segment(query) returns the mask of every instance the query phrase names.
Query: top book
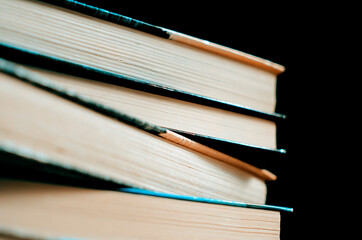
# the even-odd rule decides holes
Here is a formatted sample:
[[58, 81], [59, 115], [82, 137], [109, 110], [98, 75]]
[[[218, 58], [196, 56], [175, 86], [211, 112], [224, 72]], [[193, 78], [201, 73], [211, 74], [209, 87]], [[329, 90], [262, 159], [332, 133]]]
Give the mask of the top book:
[[283, 66], [255, 56], [167, 29], [149, 24], [73, 0], [38, 1], [26, 0], [3, 0], [0, 4], [0, 42], [8, 43], [16, 46], [81, 64], [83, 64], [126, 76], [155, 83], [170, 88], [234, 104], [266, 113], [274, 113], [276, 102], [276, 76], [284, 71]]

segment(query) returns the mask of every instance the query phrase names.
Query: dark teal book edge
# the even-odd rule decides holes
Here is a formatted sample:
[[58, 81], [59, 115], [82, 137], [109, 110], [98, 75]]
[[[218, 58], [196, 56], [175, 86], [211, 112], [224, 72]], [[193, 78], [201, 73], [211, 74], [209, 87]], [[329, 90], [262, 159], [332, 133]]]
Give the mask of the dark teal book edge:
[[144, 195], [157, 197], [168, 198], [178, 200], [197, 202], [211, 204], [216, 204], [236, 207], [240, 207], [249, 208], [269, 210], [276, 211], [280, 211], [293, 212], [293, 208], [277, 206], [272, 205], [252, 204], [236, 201], [232, 201], [216, 199], [204, 198], [202, 197], [190, 196], [171, 194], [158, 192], [135, 188], [120, 188], [119, 191], [128, 193]]
[[57, 163], [57, 162], [43, 154], [34, 151], [30, 149], [19, 146], [10, 142], [0, 142], [0, 178], [12, 178], [26, 180], [56, 184], [67, 185], [102, 190], [107, 190], [118, 191], [127, 193], [136, 194], [180, 200], [198, 202], [212, 204], [218, 204], [237, 207], [242, 207], [269, 210], [292, 212], [292, 208], [269, 205], [259, 205], [240, 202], [189, 196], [170, 194], [135, 188], [124, 183], [114, 181], [103, 176], [93, 175], [75, 168]]

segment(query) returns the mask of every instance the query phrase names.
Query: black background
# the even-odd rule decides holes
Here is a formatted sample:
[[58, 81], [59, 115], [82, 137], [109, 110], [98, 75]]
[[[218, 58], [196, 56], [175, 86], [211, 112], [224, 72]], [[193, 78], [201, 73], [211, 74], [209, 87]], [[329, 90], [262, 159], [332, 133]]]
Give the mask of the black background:
[[334, 46], [330, 39], [330, 29], [336, 27], [334, 14], [328, 14], [329, 7], [305, 3], [279, 4], [274, 1], [267, 3], [256, 1], [252, 2], [222, 1], [205, 3], [181, 1], [164, 3], [146, 2], [135, 2], [101, 1], [94, 0], [86, 2], [133, 18], [223, 45], [276, 62], [286, 67], [286, 71], [278, 76], [277, 96], [278, 95], [276, 112], [286, 114], [288, 119], [278, 126], [278, 147], [287, 149], [287, 156], [285, 161], [276, 172], [278, 180], [272, 183], [268, 183], [268, 191], [267, 204], [294, 207], [294, 213], [283, 213], [281, 223], [281, 239], [317, 238], [325, 235], [327, 231], [321, 231], [325, 222], [325, 212], [324, 207], [331, 196], [327, 187], [330, 182], [324, 175], [327, 171], [322, 146], [325, 126], [323, 117], [329, 110], [328, 105], [332, 104], [327, 97], [322, 97], [321, 94], [330, 91], [329, 87], [334, 84], [333, 79], [327, 78], [325, 73], [331, 71], [325, 64], [329, 57], [325, 54]]

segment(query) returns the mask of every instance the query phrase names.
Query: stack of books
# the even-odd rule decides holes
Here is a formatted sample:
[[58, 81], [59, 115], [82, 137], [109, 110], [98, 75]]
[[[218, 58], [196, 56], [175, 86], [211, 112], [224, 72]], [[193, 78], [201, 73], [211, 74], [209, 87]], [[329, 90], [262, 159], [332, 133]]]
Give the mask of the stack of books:
[[293, 211], [284, 207], [265, 205], [267, 193], [266, 181], [274, 181], [278, 178], [269, 169], [285, 151], [276, 147], [276, 125], [286, 117], [275, 112], [277, 75], [285, 71], [283, 66], [239, 51], [130, 18], [73, 0], [36, 1], [30, 0], [2, 0], [0, 4], [0, 156], [0, 213], [0, 236], [6, 239], [185, 239], [280, 239], [280, 211]]

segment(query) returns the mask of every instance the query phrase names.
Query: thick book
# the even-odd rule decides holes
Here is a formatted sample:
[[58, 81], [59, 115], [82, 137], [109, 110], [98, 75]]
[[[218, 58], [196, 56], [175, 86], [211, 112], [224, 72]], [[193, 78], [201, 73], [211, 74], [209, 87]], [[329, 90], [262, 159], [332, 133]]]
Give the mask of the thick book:
[[262, 110], [268, 112], [274, 112], [275, 102], [275, 85], [276, 75], [284, 71], [284, 67], [266, 60], [169, 30], [139, 21], [76, 1], [60, 0], [56, 1], [9, 1], [2, 3], [2, 19], [6, 27], [2, 29], [4, 34], [3, 41], [58, 56], [105, 69], [156, 82], [182, 90]]
[[286, 209], [271, 206], [260, 206], [269, 210], [245, 206], [241, 203], [235, 203], [213, 199], [202, 199], [183, 196], [165, 196], [161, 194], [135, 189], [122, 189], [118, 191], [100, 190], [6, 179], [1, 179], [0, 187], [0, 236], [12, 238], [20, 237], [33, 239], [188, 239], [192, 238], [199, 239], [279, 239], [280, 233], [281, 210]]
[[266, 196], [266, 185], [264, 180], [240, 168], [167, 141], [156, 136], [72, 102], [9, 75], [0, 73], [0, 139], [3, 150], [16, 155], [24, 156], [32, 161], [55, 167], [68, 169], [119, 184], [162, 192], [195, 196], [224, 199], [264, 204]]
[[275, 93], [277, 75], [284, 71], [284, 67], [280, 65], [261, 58], [219, 45], [160, 27], [152, 25], [73, 0], [21, 1], [8, 0], [1, 2], [0, 35], [0, 41], [30, 50], [123, 75], [148, 81], [178, 90], [220, 100], [271, 114], [275, 111], [276, 98]]

